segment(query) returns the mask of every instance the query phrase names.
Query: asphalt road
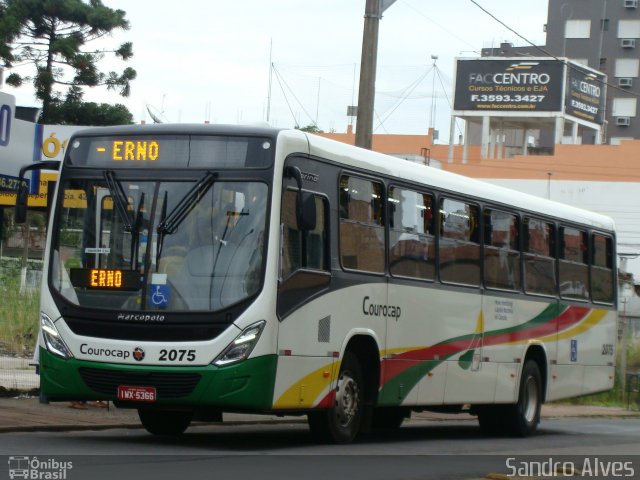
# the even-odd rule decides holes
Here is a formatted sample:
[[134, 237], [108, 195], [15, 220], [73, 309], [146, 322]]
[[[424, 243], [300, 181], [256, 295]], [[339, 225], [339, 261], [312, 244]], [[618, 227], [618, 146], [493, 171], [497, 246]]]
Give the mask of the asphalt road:
[[[509, 465], [524, 467], [568, 461], [581, 469], [585, 462], [601, 462], [605, 466], [618, 462], [621, 474], [634, 473], [629, 478], [640, 478], [640, 419], [579, 418], [544, 421], [538, 435], [525, 439], [483, 437], [474, 421], [443, 422], [413, 422], [395, 432], [365, 437], [355, 444], [344, 446], [314, 444], [304, 423], [233, 426], [216, 425], [191, 428], [181, 437], [157, 438], [139, 429], [120, 429], [104, 431], [19, 433], [0, 434], [0, 453], [7, 461], [0, 460], [0, 477], [8, 471], [9, 457], [35, 457], [47, 467], [69, 461], [73, 465], [66, 473], [65, 479], [115, 480], [119, 477], [133, 478], [176, 479], [188, 478], [327, 479], [460, 479], [483, 478], [488, 472], [510, 473]], [[610, 476], [591, 476], [589, 478], [614, 478]]]

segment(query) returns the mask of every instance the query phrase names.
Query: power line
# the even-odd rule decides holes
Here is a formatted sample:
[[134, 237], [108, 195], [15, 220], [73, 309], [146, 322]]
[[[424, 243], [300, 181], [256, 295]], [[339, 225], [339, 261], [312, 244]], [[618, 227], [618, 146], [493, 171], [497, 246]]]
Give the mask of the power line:
[[381, 127], [384, 123], [402, 104], [407, 98], [420, 84], [427, 76], [432, 69], [433, 71], [433, 67], [429, 68], [424, 73], [405, 88], [406, 95], [405, 95], [389, 110], [382, 115], [386, 115], [380, 122], [376, 127], [374, 131]]
[[298, 122], [292, 109], [285, 91], [281, 82], [280, 77], [273, 63], [271, 67], [276, 75], [276, 80], [277, 80], [283, 94], [286, 103], [292, 116], [294, 123], [295, 126], [299, 126]]
[[286, 100], [295, 122], [297, 123], [295, 116], [290, 106], [280, 82], [282, 81], [289, 91], [300, 107], [310, 120], [311, 124], [315, 127], [318, 127], [312, 116], [307, 112], [303, 105], [297, 97], [293, 91], [282, 77], [276, 68], [274, 63], [272, 67], [280, 85]]
[[[441, 74], [441, 70], [439, 68], [435, 67], [435, 72], [438, 76], [439, 81], [443, 91], [448, 105], [451, 110], [453, 110], [453, 107], [449, 98], [446, 92], [446, 88], [445, 88]], [[459, 135], [462, 135], [462, 131], [458, 123], [458, 121], [456, 118], [455, 123], [455, 127], [457, 128]], [[450, 139], [450, 143], [451, 142], [455, 139]]]
[[430, 22], [451, 36], [464, 43], [472, 48], [477, 48], [477, 46], [472, 44], [466, 40], [460, 37], [453, 32], [447, 29], [439, 23], [430, 18], [423, 13], [405, 0], [402, 0], [400, 3], [405, 5], [416, 13]]
[[[513, 33], [533, 47], [546, 55], [553, 58], [558, 61], [563, 62], [570, 69], [579, 73], [582, 73], [579, 68], [568, 62], [564, 59], [559, 58], [540, 46], [536, 45], [528, 39], [509, 26], [489, 11], [482, 6], [475, 0], [468, 0], [489, 16], [504, 27]], [[630, 91], [628, 91], [614, 84], [612, 84], [607, 81], [595, 79], [599, 82], [621, 92], [635, 96], [640, 98], [640, 94]]]

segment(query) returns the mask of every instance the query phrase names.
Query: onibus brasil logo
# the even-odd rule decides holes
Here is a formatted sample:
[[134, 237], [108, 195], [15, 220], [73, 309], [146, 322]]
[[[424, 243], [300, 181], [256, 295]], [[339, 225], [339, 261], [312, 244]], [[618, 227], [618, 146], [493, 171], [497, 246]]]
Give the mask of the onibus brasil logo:
[[52, 458], [40, 459], [36, 456], [32, 457], [26, 456], [9, 456], [8, 462], [9, 478], [12, 480], [17, 478], [39, 480], [63, 480], [67, 479], [67, 471], [73, 468], [72, 461], [60, 461]]

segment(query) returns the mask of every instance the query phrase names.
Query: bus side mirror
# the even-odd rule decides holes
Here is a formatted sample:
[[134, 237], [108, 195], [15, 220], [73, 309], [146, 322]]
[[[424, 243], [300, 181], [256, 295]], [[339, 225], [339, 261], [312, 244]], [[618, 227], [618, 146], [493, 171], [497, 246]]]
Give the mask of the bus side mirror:
[[14, 220], [16, 224], [22, 224], [26, 222], [27, 218], [27, 205], [28, 201], [29, 187], [23, 184], [21, 184], [18, 189], [16, 197], [16, 205], [15, 209]]
[[316, 210], [315, 197], [312, 193], [306, 192], [299, 192], [297, 198], [296, 204], [297, 222], [299, 230], [306, 231], [315, 230], [317, 221]]
[[[56, 161], [44, 161], [40, 162], [29, 164], [20, 168], [18, 180], [19, 187], [18, 188], [16, 198], [16, 203], [14, 219], [15, 223], [25, 223], [27, 218], [29, 188], [24, 179], [26, 172], [34, 170], [59, 170], [60, 166], [60, 162]], [[48, 204], [51, 200], [51, 196], [54, 192], [48, 192]]]

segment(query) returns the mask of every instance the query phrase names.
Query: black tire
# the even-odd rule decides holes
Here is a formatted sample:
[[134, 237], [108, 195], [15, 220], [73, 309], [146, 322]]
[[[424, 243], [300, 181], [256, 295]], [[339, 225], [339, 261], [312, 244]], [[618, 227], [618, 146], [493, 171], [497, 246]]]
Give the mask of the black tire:
[[477, 415], [480, 428], [483, 434], [491, 436], [495, 436], [504, 435], [507, 431], [505, 420], [505, 416], [504, 408], [511, 408], [509, 406], [483, 405], [477, 407]]
[[475, 408], [478, 418], [480, 429], [485, 435], [498, 436], [503, 435], [525, 437], [533, 434], [537, 429], [540, 419], [540, 413], [542, 401], [542, 381], [539, 367], [535, 361], [529, 360], [524, 365], [519, 386], [518, 403], [508, 405], [480, 405]]
[[333, 407], [324, 411], [313, 412], [308, 415], [308, 422], [312, 435], [318, 440], [341, 444], [351, 443], [359, 432], [362, 423], [364, 404], [364, 382], [359, 360], [356, 355], [351, 352], [346, 352], [342, 361], [336, 387], [335, 403]]
[[138, 410], [139, 418], [144, 428], [150, 433], [154, 435], [178, 435], [183, 433], [189, 426], [193, 416], [192, 412], [173, 411], [142, 408]]
[[540, 370], [536, 362], [532, 360], [527, 360], [523, 368], [519, 388], [518, 402], [510, 408], [510, 418], [509, 427], [510, 433], [517, 436], [524, 437], [532, 435], [537, 429], [540, 420], [540, 416], [543, 394], [543, 388]]
[[410, 413], [407, 409], [399, 407], [386, 407], [384, 408], [378, 408], [374, 409], [372, 417], [372, 428], [375, 430], [394, 430], [399, 429], [405, 419], [409, 417]]

